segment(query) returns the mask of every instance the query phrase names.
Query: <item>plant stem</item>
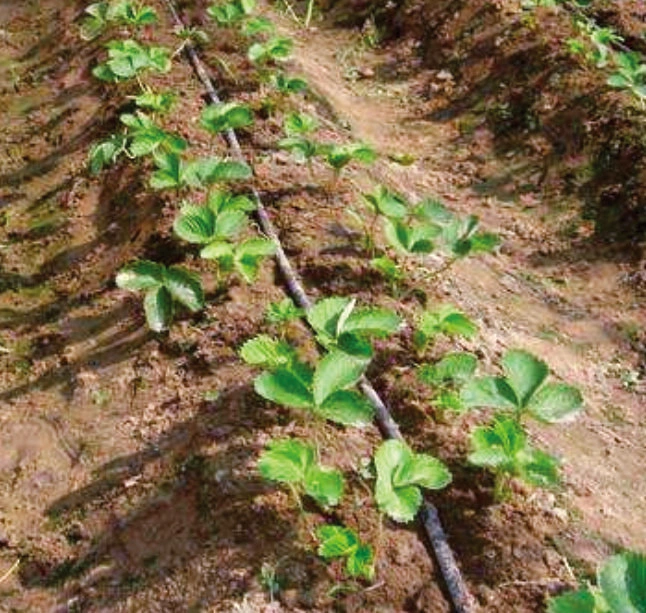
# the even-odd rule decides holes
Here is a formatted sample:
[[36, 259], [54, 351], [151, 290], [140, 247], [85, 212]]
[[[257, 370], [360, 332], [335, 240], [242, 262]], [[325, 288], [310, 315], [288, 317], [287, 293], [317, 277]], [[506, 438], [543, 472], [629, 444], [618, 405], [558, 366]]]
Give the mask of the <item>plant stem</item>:
[[309, 25], [312, 17], [314, 4], [314, 0], [308, 0], [306, 13], [305, 20], [304, 24], [305, 28], [309, 28]]

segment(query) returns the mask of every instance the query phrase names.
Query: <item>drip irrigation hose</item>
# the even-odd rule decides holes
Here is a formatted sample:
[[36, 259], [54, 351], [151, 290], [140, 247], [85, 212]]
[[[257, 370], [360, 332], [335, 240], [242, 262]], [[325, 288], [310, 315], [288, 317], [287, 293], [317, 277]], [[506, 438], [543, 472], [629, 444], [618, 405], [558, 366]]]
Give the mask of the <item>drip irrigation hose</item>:
[[[436, 507], [425, 499], [418, 517], [432, 547], [436, 560], [450, 597], [452, 606], [456, 613], [472, 613], [474, 609], [474, 601], [467, 588], [444, 530]], [[276, 230], [263, 205], [258, 191], [252, 186], [252, 193], [257, 206], [255, 213], [261, 230], [276, 244], [275, 256], [289, 293], [297, 306], [307, 311], [313, 306], [284, 251]], [[359, 387], [375, 409], [378, 427], [384, 438], [404, 440], [398, 425], [392, 416], [388, 408], [367, 378], [363, 376], [359, 383]], [[213, 104], [221, 104], [220, 99], [209, 75], [193, 44], [188, 40], [183, 49]], [[226, 139], [237, 161], [247, 163], [234, 130], [229, 129], [225, 133]], [[163, 0], [178, 28], [186, 27], [172, 0]]]

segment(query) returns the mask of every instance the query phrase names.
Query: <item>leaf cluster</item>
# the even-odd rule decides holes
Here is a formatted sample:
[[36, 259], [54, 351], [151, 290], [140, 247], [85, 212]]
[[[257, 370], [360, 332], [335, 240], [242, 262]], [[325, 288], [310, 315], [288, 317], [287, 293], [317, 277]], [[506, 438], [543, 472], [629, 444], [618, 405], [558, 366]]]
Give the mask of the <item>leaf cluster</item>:
[[258, 468], [262, 476], [266, 479], [290, 485], [298, 493], [303, 492], [312, 498], [319, 504], [324, 507], [334, 506], [338, 504], [343, 494], [344, 484], [343, 475], [338, 470], [323, 466], [317, 461], [315, 447], [305, 442], [293, 439], [272, 440], [258, 461]]
[[168, 49], [157, 46], [145, 46], [132, 39], [111, 41], [105, 45], [108, 51], [108, 58], [105, 62], [98, 65], [92, 70], [92, 75], [101, 80], [111, 82], [118, 82], [133, 78], [146, 71], [151, 71], [163, 73], [168, 72], [171, 66], [171, 53]]
[[260, 335], [246, 342], [240, 350], [240, 354], [245, 363], [267, 369], [254, 380], [254, 389], [262, 397], [277, 404], [292, 408], [306, 410], [319, 417], [343, 425], [364, 426], [373, 420], [374, 408], [357, 390], [352, 389], [363, 375], [368, 363], [366, 359], [359, 359], [339, 350], [330, 351], [313, 367], [301, 360], [295, 350], [289, 345], [265, 335]]
[[596, 586], [583, 587], [577, 590], [549, 599], [547, 609], [548, 613], [646, 613], [646, 555], [634, 552], [625, 552], [611, 557], [599, 568], [597, 573]]
[[98, 37], [107, 26], [113, 23], [121, 23], [128, 26], [140, 27], [157, 23], [157, 15], [154, 9], [141, 3], [128, 0], [121, 0], [115, 2], [103, 1], [90, 4], [84, 11], [85, 15], [80, 27], [80, 32], [82, 40], [92, 40]]
[[345, 558], [345, 571], [351, 577], [363, 578], [369, 581], [374, 578], [374, 551], [369, 545], [362, 542], [354, 531], [346, 527], [333, 525], [323, 525], [317, 529], [316, 534], [319, 541], [318, 554], [325, 559]]
[[204, 305], [204, 295], [200, 279], [193, 273], [181, 267], [173, 266], [169, 267], [153, 262], [142, 260], [133, 263], [121, 269], [116, 278], [116, 284], [120, 288], [135, 292], [144, 292], [144, 309], [147, 323], [150, 329], [156, 332], [160, 332], [167, 329], [171, 322], [175, 311], [175, 304], [178, 303], [194, 312], [201, 310]]
[[440, 335], [452, 336], [462, 336], [468, 338], [473, 337], [477, 332], [478, 328], [474, 321], [454, 306], [449, 304], [443, 304], [434, 309], [423, 312], [418, 321], [413, 336], [413, 343], [417, 352], [423, 352], [432, 341]]
[[429, 455], [415, 453], [401, 440], [388, 440], [381, 444], [375, 454], [375, 465], [377, 473], [375, 496], [379, 510], [394, 520], [400, 522], [408, 522], [413, 520], [422, 503], [422, 495], [421, 488], [432, 489], [442, 489], [450, 483], [452, 478], [448, 468], [439, 460]]

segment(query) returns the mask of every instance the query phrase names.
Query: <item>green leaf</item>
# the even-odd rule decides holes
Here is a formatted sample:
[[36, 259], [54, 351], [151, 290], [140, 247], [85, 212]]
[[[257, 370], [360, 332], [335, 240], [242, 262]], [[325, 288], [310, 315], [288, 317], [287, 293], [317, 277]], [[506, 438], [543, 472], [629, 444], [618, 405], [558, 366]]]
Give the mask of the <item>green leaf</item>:
[[520, 408], [516, 395], [505, 379], [500, 377], [481, 377], [469, 381], [461, 391], [461, 399], [465, 406], [473, 408], [493, 408], [507, 410], [515, 410]]
[[518, 471], [519, 476], [528, 483], [542, 487], [556, 486], [559, 482], [559, 472], [560, 462], [553, 456], [539, 449], [528, 446], [518, 454], [518, 460], [520, 465]]
[[318, 301], [307, 313], [307, 320], [317, 333], [324, 334], [332, 338], [336, 337], [337, 324], [340, 317], [344, 310], [350, 303], [352, 299], [339, 297], [332, 297]]
[[605, 562], [598, 574], [598, 584], [611, 611], [619, 613], [646, 613], [646, 555], [630, 552], [613, 556]]
[[175, 153], [157, 153], [155, 156], [155, 162], [158, 167], [151, 175], [150, 184], [153, 189], [158, 189], [179, 188], [182, 184], [182, 162], [179, 156]]
[[548, 613], [599, 613], [595, 606], [595, 596], [587, 589], [582, 589], [577, 591], [564, 594], [549, 600], [547, 609]]
[[92, 148], [90, 152], [90, 170], [92, 174], [97, 174], [106, 166], [114, 163], [120, 154], [126, 150], [127, 139], [124, 135], [116, 134], [110, 137], [106, 140], [96, 144]]
[[359, 545], [359, 540], [356, 534], [351, 530], [342, 526], [324, 525], [317, 529], [317, 537], [320, 542], [318, 550], [318, 554], [325, 559], [329, 559], [339, 557], [344, 557], [352, 554]]
[[143, 291], [159, 287], [164, 284], [164, 267], [154, 262], [142, 260], [133, 263], [126, 266], [120, 270], [116, 277], [116, 284], [119, 288], [134, 291]]
[[198, 275], [181, 267], [171, 266], [167, 271], [166, 276], [165, 285], [174, 299], [178, 302], [194, 312], [201, 310], [204, 306], [204, 295], [201, 281]]
[[356, 548], [355, 552], [349, 556], [346, 561], [346, 569], [349, 575], [355, 577], [362, 577], [369, 581], [371, 581], [374, 577], [374, 551], [368, 544], [363, 544]]
[[367, 425], [372, 422], [374, 415], [374, 407], [363, 395], [356, 391], [352, 390], [340, 390], [329, 395], [321, 405], [316, 407], [315, 412], [321, 417], [342, 425], [359, 427]]
[[300, 378], [290, 371], [284, 368], [280, 368], [272, 372], [263, 373], [254, 380], [254, 388], [257, 393], [264, 398], [277, 404], [292, 408], [305, 409], [311, 409], [314, 405], [314, 401], [310, 391]]
[[277, 482], [298, 484], [304, 481], [306, 473], [316, 461], [315, 449], [306, 443], [293, 439], [271, 440], [267, 448], [262, 454], [258, 462], [258, 470], [264, 478]]
[[215, 217], [212, 211], [207, 207], [202, 206], [184, 205], [180, 213], [174, 221], [173, 228], [176, 234], [182, 239], [190, 243], [199, 244], [204, 244], [213, 240], [213, 236], [215, 232]]
[[291, 298], [287, 297], [282, 300], [283, 301], [270, 303], [266, 310], [265, 317], [267, 321], [272, 324], [282, 324], [293, 320], [298, 319], [304, 315], [304, 310], [295, 305]]
[[312, 466], [306, 472], [304, 485], [306, 493], [313, 498], [316, 502], [325, 507], [337, 505], [342, 498], [344, 487], [343, 475], [337, 470], [325, 467], [317, 466]]
[[451, 474], [447, 467], [439, 460], [431, 456], [423, 454], [412, 454], [410, 460], [400, 465], [392, 477], [393, 485], [397, 488], [403, 487], [411, 485], [415, 485], [429, 489], [441, 489], [447, 486], [452, 480]]
[[212, 190], [209, 195], [207, 205], [216, 215], [226, 211], [241, 211], [249, 213], [256, 210], [256, 204], [246, 196], [242, 195], [234, 195], [228, 192], [216, 190]]
[[402, 322], [401, 318], [394, 312], [390, 310], [381, 308], [369, 308], [357, 308], [349, 315], [342, 328], [342, 332], [348, 332], [358, 334], [364, 334], [373, 336], [384, 337], [397, 332]]
[[147, 324], [150, 329], [156, 332], [160, 332], [166, 330], [170, 324], [173, 314], [173, 310], [172, 299], [167, 289], [160, 285], [159, 287], [147, 290], [144, 300], [144, 308]]
[[289, 365], [295, 358], [296, 354], [293, 348], [287, 343], [273, 339], [266, 335], [259, 335], [247, 341], [240, 349], [240, 356], [247, 364], [264, 367], [270, 370]]
[[501, 362], [506, 375], [506, 379], [508, 383], [514, 391], [519, 402], [518, 403], [519, 408], [524, 408], [527, 404], [530, 398], [545, 380], [549, 373], [549, 369], [545, 363], [526, 351], [520, 350], [509, 350], [504, 355]]
[[373, 193], [363, 193], [364, 202], [376, 213], [389, 218], [404, 218], [408, 212], [408, 205], [406, 201], [402, 196], [391, 191], [382, 185], [378, 185]]
[[255, 281], [261, 260], [265, 257], [273, 255], [276, 251], [277, 247], [273, 240], [261, 238], [251, 238], [241, 243], [236, 249], [235, 261], [237, 270], [242, 275], [246, 282], [251, 283]]
[[313, 117], [304, 113], [292, 112], [286, 115], [283, 121], [283, 125], [285, 132], [289, 135], [297, 135], [310, 133], [318, 128], [318, 121]]
[[202, 111], [201, 118], [201, 125], [211, 132], [218, 133], [231, 129], [236, 130], [253, 124], [253, 113], [248, 107], [234, 102], [229, 103], [213, 104], [208, 106]]
[[443, 333], [452, 336], [464, 336], [465, 338], [469, 338], [475, 335], [478, 329], [476, 324], [464, 314], [457, 312], [452, 312], [444, 317], [440, 326]]
[[313, 395], [316, 406], [322, 405], [326, 398], [336, 391], [342, 390], [355, 384], [362, 376], [367, 366], [367, 361], [357, 359], [341, 351], [332, 351], [319, 361], [314, 373], [313, 386]]
[[536, 392], [532, 396], [527, 406], [528, 411], [537, 419], [548, 423], [552, 423], [570, 420], [578, 414], [582, 408], [583, 404], [583, 399], [580, 392], [577, 388], [566, 384], [556, 383], [547, 383]]
[[413, 520], [422, 502], [422, 494], [416, 484], [425, 487], [430, 486], [435, 489], [442, 488], [451, 481], [450, 474], [441, 462], [430, 456], [422, 454], [414, 454], [403, 441], [393, 439], [383, 442], [375, 454], [375, 463], [377, 474], [377, 479], [375, 497], [380, 510], [396, 521], [408, 522]]
[[513, 419], [502, 417], [496, 417], [490, 425], [478, 427], [471, 433], [471, 441], [472, 451], [468, 458], [469, 462], [475, 465], [499, 469], [515, 474], [519, 464], [517, 456], [521, 451], [527, 448], [527, 437], [521, 426]]
[[215, 218], [215, 222], [213, 234], [211, 240], [218, 240], [231, 239], [244, 229], [248, 220], [246, 213], [238, 210], [230, 210], [219, 213]]
[[214, 241], [210, 243], [200, 251], [200, 257], [207, 259], [214, 259], [220, 262], [224, 261], [226, 262], [225, 269], [230, 270], [233, 264], [234, 252], [234, 246], [230, 243], [222, 241]]
[[458, 383], [465, 383], [474, 376], [477, 365], [477, 359], [474, 355], [464, 352], [455, 352], [446, 355], [434, 365], [426, 365], [418, 370], [419, 379], [430, 385], [437, 385], [447, 381]]

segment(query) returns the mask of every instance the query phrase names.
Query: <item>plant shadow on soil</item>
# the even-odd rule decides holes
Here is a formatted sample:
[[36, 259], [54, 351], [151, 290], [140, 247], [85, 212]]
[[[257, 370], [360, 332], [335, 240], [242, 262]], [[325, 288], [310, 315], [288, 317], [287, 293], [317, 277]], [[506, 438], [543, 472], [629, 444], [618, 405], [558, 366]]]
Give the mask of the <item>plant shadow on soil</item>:
[[[259, 411], [253, 390], [246, 385], [225, 389], [216, 402], [203, 402], [193, 418], [176, 425], [136, 453], [114, 459], [97, 470], [95, 481], [53, 502], [46, 513], [75, 545], [78, 553], [71, 558], [55, 561], [33, 555], [21, 565], [20, 581], [26, 588], [63, 586], [61, 598], [63, 602], [73, 599], [79, 610], [102, 604], [114, 606], [141, 590], [149, 588], [162, 581], [199, 571], [198, 586], [188, 580], [188, 592], [181, 595], [182, 602], [205, 607], [222, 598], [241, 598], [250, 590], [257, 589], [262, 562], [287, 560], [279, 571], [284, 584], [304, 582], [313, 589], [324, 568], [314, 555], [298, 547], [291, 507], [279, 514], [274, 504], [265, 505], [257, 499], [275, 488], [256, 476], [251, 464], [259, 451], [255, 436], [274, 425], [272, 411]], [[104, 527], [102, 533], [94, 537], [69, 535], [75, 519], [89, 514], [102, 516]], [[155, 607], [171, 606], [176, 595], [168, 595], [168, 601], [155, 600]], [[133, 494], [140, 478], [145, 484], [143, 491]], [[248, 420], [253, 420], [253, 434]]]

